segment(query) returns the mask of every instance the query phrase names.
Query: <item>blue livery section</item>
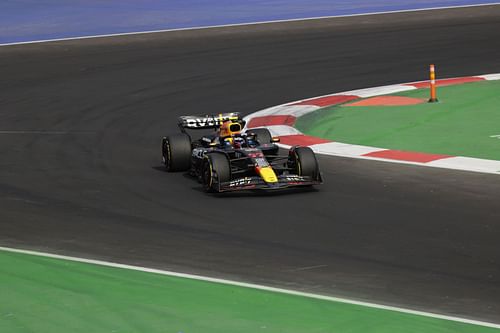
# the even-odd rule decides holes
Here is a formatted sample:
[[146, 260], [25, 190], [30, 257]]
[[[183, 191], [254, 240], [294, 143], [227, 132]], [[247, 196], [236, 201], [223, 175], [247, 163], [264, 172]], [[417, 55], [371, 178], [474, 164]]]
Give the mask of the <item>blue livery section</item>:
[[1, 0], [0, 5], [0, 44], [52, 39], [132, 32], [209, 26], [316, 17], [346, 15], [415, 9], [495, 3], [494, 1], [475, 0], [444, 0], [440, 1], [422, 0], [383, 0], [379, 1], [359, 0], [248, 0], [125, 0], [118, 1], [114, 0]]

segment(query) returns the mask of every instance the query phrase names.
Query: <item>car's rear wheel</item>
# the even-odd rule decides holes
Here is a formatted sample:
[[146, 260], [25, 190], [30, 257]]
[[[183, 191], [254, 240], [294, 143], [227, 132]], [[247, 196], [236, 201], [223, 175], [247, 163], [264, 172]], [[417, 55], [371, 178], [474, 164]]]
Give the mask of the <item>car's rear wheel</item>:
[[319, 179], [319, 165], [315, 155], [311, 148], [307, 147], [294, 147], [289, 150], [288, 166], [291, 170], [291, 172], [297, 175], [310, 177], [313, 181]]
[[272, 136], [270, 132], [267, 128], [258, 128], [254, 129], [251, 129], [247, 131], [250, 133], [254, 133], [252, 134], [256, 135], [256, 139], [261, 145], [268, 144], [272, 143]]
[[190, 168], [191, 158], [191, 141], [189, 135], [182, 133], [171, 135], [163, 138], [162, 143], [162, 152], [163, 162], [168, 172], [185, 171]]
[[202, 181], [205, 191], [210, 192], [219, 192], [219, 184], [230, 181], [231, 177], [231, 170], [229, 160], [225, 154], [219, 153], [212, 153], [206, 155], [203, 163], [202, 170]]

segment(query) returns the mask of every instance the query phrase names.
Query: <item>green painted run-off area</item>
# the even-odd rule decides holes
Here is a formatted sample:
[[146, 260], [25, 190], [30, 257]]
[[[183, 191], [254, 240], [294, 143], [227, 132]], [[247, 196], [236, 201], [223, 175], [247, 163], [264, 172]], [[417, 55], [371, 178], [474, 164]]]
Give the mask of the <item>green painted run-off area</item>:
[[[305, 115], [297, 120], [296, 127], [305, 134], [345, 143], [409, 151], [500, 160], [500, 81], [482, 81], [438, 88], [438, 103], [425, 103], [416, 105], [400, 106], [333, 106]], [[390, 95], [420, 98], [429, 98], [429, 89], [419, 89]]]
[[0, 251], [0, 332], [16, 333], [37, 332], [147, 332], [198, 333], [218, 332], [285, 332], [289, 333], [342, 332], [499, 332], [490, 328], [372, 308], [228, 285], [109, 267]]

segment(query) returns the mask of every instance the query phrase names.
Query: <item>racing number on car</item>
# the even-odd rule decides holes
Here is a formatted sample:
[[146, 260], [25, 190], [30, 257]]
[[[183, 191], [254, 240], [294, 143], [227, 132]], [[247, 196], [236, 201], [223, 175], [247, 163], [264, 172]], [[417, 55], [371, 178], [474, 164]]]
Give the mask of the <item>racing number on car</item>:
[[256, 164], [260, 167], [268, 167], [269, 165], [269, 164], [265, 158], [262, 158], [258, 157], [260, 158], [255, 158], [255, 160]]

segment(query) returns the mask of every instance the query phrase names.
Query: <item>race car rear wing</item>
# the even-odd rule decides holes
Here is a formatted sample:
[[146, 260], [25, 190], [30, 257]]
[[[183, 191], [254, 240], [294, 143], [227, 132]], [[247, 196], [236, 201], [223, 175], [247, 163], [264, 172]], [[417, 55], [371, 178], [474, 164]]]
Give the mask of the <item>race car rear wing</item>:
[[219, 128], [222, 123], [227, 120], [237, 121], [241, 119], [239, 113], [221, 113], [223, 114], [213, 115], [189, 116], [183, 116], [179, 117], [179, 121], [178, 125], [184, 133], [184, 129], [215, 129]]

